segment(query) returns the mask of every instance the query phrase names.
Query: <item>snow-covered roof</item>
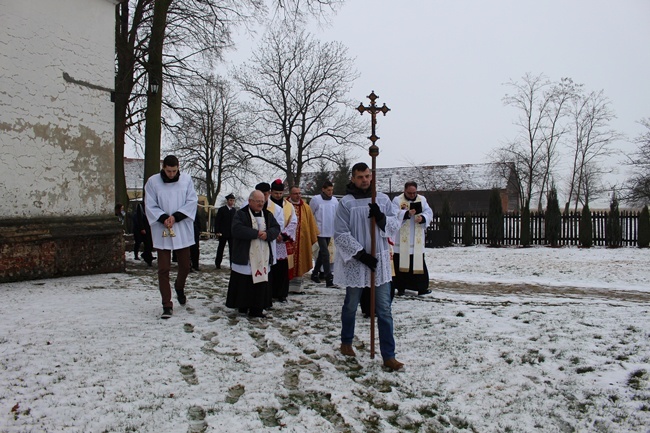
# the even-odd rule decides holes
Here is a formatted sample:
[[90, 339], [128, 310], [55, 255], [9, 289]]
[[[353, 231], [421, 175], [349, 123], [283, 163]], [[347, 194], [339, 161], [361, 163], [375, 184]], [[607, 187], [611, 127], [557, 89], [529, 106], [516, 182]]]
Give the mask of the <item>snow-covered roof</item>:
[[378, 189], [382, 191], [397, 191], [402, 190], [405, 183], [409, 181], [414, 181], [418, 183], [418, 190], [423, 191], [477, 190], [489, 190], [493, 188], [506, 189], [508, 180], [498, 174], [498, 164], [492, 163], [483, 163], [482, 164], [438, 165], [384, 168], [376, 168], [376, 180]]
[[[500, 165], [495, 163], [484, 163], [480, 164], [444, 165], [414, 166], [404, 167], [376, 168], [376, 184], [378, 190], [386, 193], [402, 191], [404, 184], [409, 181], [415, 181], [418, 185], [418, 191], [456, 191], [489, 190], [495, 187], [502, 189], [507, 189], [507, 179], [499, 174]], [[305, 189], [311, 189], [318, 173], [314, 172], [302, 173], [301, 186]]]

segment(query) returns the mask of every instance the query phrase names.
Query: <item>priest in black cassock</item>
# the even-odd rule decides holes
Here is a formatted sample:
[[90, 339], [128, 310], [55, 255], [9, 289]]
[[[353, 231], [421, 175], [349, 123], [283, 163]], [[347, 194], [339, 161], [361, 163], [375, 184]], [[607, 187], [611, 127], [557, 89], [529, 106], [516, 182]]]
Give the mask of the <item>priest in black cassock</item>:
[[255, 190], [249, 196], [248, 205], [237, 211], [233, 218], [232, 230], [231, 271], [226, 301], [226, 306], [230, 308], [237, 308], [241, 314], [246, 314], [250, 317], [265, 317], [263, 310], [269, 307], [270, 293], [268, 279], [274, 252], [270, 245], [280, 233], [280, 227], [272, 213], [263, 208], [265, 203], [265, 197], [261, 191]]

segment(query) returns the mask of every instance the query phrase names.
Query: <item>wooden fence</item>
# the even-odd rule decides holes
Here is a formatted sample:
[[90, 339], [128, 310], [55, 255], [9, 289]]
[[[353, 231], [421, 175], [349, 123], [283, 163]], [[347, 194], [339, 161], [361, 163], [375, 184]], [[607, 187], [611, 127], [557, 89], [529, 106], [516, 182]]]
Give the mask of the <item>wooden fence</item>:
[[[636, 246], [638, 237], [638, 221], [640, 212], [630, 211], [621, 211], [619, 219], [622, 233], [622, 246]], [[581, 213], [571, 213], [562, 216], [562, 228], [559, 243], [563, 245], [579, 245], [579, 228]], [[503, 245], [520, 245], [521, 217], [520, 213], [504, 214], [504, 234]], [[593, 212], [591, 216], [592, 222], [592, 241], [594, 246], [606, 246], [606, 226], [609, 212]], [[542, 245], [546, 244], [544, 229], [544, 213], [531, 213], [530, 220], [531, 245]], [[472, 228], [474, 244], [487, 244], [487, 214], [472, 214]], [[439, 232], [440, 214], [434, 214], [433, 220], [427, 229], [427, 247], [442, 246], [448, 234]], [[462, 243], [464, 215], [458, 214], [452, 214], [451, 219], [452, 227], [451, 242], [456, 243]]]

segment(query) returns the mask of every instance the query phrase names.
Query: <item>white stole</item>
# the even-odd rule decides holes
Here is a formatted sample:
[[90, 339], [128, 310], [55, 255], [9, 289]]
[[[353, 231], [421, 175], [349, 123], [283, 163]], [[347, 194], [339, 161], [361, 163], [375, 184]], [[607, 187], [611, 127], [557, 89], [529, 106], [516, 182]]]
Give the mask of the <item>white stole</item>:
[[[251, 267], [251, 274], [254, 284], [268, 281], [269, 263], [269, 246], [267, 242], [258, 238], [251, 241], [249, 252], [249, 259]], [[249, 212], [251, 219], [253, 229], [266, 231], [266, 226], [265, 221], [263, 216], [258, 220], [249, 208]]]
[[[400, 238], [400, 246], [399, 272], [409, 272], [410, 238], [411, 230], [411, 221], [401, 225], [399, 234]], [[424, 230], [418, 229], [417, 224], [414, 220], [414, 236], [413, 269], [413, 274], [424, 274], [423, 262], [424, 246]], [[421, 202], [421, 196], [417, 195], [415, 201], [410, 201], [405, 198], [404, 194], [399, 196], [400, 202], [400, 209], [410, 210], [410, 202]], [[413, 220], [418, 214], [410, 216]]]

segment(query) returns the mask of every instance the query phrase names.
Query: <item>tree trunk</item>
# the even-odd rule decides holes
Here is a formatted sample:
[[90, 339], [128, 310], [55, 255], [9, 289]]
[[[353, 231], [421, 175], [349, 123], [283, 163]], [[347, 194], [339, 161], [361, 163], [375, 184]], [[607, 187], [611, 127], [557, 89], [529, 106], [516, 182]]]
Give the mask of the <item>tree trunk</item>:
[[132, 82], [132, 72], [131, 73], [131, 80], [128, 80], [128, 71], [132, 71], [128, 66], [125, 61], [126, 53], [125, 49], [128, 44], [128, 25], [129, 13], [128, 2], [124, 2], [115, 6], [116, 17], [115, 28], [117, 67], [114, 90], [114, 150], [115, 202], [125, 205], [127, 210], [128, 196], [124, 168], [124, 156], [126, 121], [126, 115], [130, 90], [129, 82]]
[[[150, 177], [160, 171], [161, 143], [161, 125], [163, 81], [162, 77], [163, 67], [162, 63], [163, 49], [167, 19], [167, 13], [173, 0], [158, 0], [155, 4], [151, 35], [150, 39], [148, 64], [149, 88], [147, 95], [147, 107], [145, 117], [146, 122], [145, 131], [145, 149], [144, 176], [145, 182]], [[158, 82], [158, 91], [154, 94], [151, 90], [151, 83]]]

